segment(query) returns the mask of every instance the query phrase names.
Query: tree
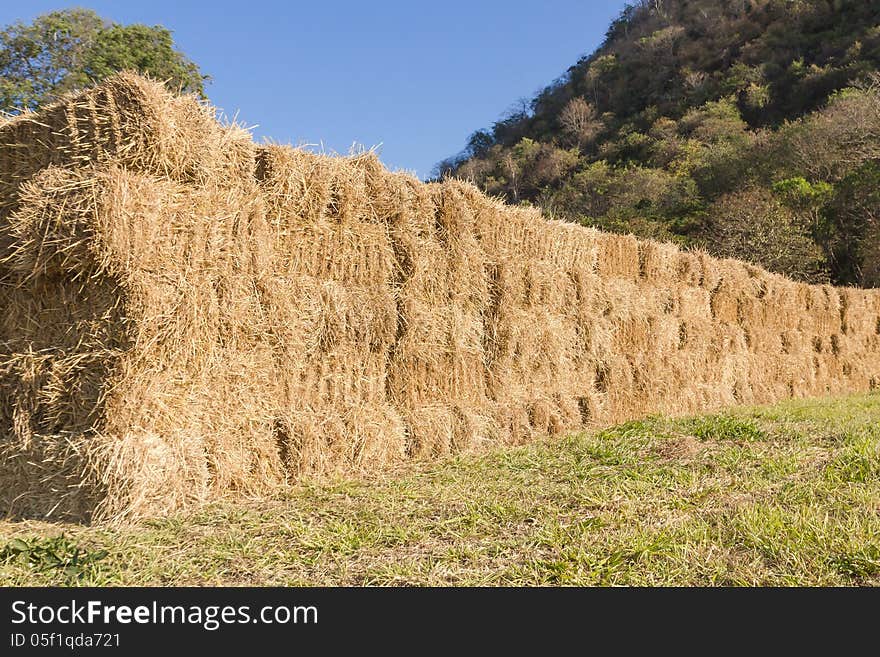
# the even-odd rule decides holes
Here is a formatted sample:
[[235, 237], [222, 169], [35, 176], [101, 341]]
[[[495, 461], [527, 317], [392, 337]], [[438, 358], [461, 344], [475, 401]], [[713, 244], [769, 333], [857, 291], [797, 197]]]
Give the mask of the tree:
[[720, 197], [709, 209], [708, 248], [715, 255], [751, 261], [773, 271], [787, 275], [797, 280], [815, 283], [828, 281], [827, 264], [822, 250], [811, 236], [809, 230], [798, 218], [769, 191], [761, 188], [750, 188]]
[[811, 183], [804, 178], [799, 176], [779, 181], [772, 185], [772, 189], [778, 198], [817, 234], [828, 233], [824, 218], [825, 206], [834, 196], [834, 187], [828, 183], [821, 181]]
[[582, 97], [575, 97], [565, 105], [559, 117], [560, 124], [565, 134], [579, 147], [591, 142], [601, 130], [603, 126], [597, 117], [595, 108]]
[[870, 287], [880, 287], [880, 160], [867, 163], [851, 172], [840, 182], [830, 206], [829, 218], [833, 221], [833, 229], [829, 242], [835, 276], [841, 283]]
[[880, 80], [875, 79], [871, 83], [858, 88], [846, 89], [832, 96], [827, 107], [800, 120], [784, 126], [779, 131], [777, 160], [806, 173], [812, 178], [830, 181], [840, 180], [849, 172], [866, 162], [880, 160]]
[[99, 80], [121, 70], [137, 70], [159, 80], [167, 81], [171, 88], [186, 93], [195, 93], [204, 97], [203, 83], [207, 78], [200, 73], [198, 66], [174, 48], [171, 31], [161, 26], [148, 26], [140, 24], [124, 25], [115, 24], [98, 32], [93, 47], [89, 49], [85, 62], [85, 70], [91, 79]]
[[494, 143], [493, 135], [488, 130], [479, 130], [471, 134], [468, 140], [466, 151], [469, 157], [479, 157], [484, 156]]
[[30, 24], [17, 22], [0, 31], [0, 108], [7, 111], [33, 109], [67, 91], [81, 87], [124, 69], [136, 70], [169, 83], [175, 89], [204, 96], [204, 83], [207, 78], [192, 61], [174, 48], [171, 32], [162, 26], [124, 25], [113, 23], [86, 9], [69, 9], [40, 15]]
[[0, 107], [7, 110], [14, 107], [32, 108], [48, 97], [87, 83], [83, 62], [89, 47], [105, 22], [91, 10], [74, 9], [41, 15], [29, 26], [20, 22], [7, 27], [0, 34]]

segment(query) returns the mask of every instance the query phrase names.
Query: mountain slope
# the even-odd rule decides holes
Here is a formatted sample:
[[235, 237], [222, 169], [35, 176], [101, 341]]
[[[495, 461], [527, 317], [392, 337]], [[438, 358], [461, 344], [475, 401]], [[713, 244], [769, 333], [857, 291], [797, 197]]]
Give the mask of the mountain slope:
[[745, 258], [800, 279], [872, 286], [880, 285], [880, 164], [880, 104], [876, 73], [880, 59], [880, 3], [849, 0], [645, 0], [626, 9], [610, 27], [603, 45], [536, 96], [528, 106], [473, 134], [461, 155], [438, 164], [438, 174], [469, 178], [487, 191], [512, 201], [537, 204], [553, 215], [607, 229], [702, 246], [719, 255]]

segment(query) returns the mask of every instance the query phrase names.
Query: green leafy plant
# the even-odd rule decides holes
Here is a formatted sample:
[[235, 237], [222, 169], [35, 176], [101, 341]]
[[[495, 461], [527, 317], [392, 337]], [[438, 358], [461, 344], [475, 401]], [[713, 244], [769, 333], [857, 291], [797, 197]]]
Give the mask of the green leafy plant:
[[32, 570], [43, 573], [58, 573], [69, 583], [81, 579], [91, 571], [96, 563], [107, 557], [107, 550], [91, 550], [80, 547], [63, 534], [53, 538], [35, 538], [28, 540], [13, 537], [0, 551], [0, 561], [6, 563], [15, 562], [28, 565]]
[[742, 441], [746, 442], [766, 440], [767, 436], [753, 420], [724, 415], [696, 418], [684, 422], [684, 426], [697, 438], [704, 440], [714, 440], [718, 441], [725, 440]]

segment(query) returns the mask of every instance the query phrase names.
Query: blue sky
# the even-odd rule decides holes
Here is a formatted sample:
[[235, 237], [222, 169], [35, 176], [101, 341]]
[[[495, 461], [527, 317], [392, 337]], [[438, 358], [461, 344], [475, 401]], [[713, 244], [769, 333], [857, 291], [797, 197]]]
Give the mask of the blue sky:
[[354, 142], [369, 147], [381, 144], [379, 156], [391, 169], [405, 169], [425, 178], [438, 161], [461, 150], [470, 132], [490, 125], [521, 97], [530, 97], [599, 45], [609, 24], [625, 5], [624, 0], [496, 1], [388, 2], [290, 2], [266, 0], [194, 2], [163, 0], [128, 2], [96, 0], [81, 2], [32, 0], [0, 3], [0, 24], [29, 19], [47, 11], [85, 5], [116, 22], [161, 24], [173, 30], [177, 46], [214, 78], [206, 90], [213, 103], [248, 125], [257, 125], [254, 136], [282, 143], [323, 145], [324, 150], [346, 153]]

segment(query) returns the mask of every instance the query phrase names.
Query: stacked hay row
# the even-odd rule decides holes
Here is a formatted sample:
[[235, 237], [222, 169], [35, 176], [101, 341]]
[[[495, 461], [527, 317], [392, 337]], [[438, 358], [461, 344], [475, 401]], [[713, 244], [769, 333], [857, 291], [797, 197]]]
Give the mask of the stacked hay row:
[[392, 219], [392, 232], [398, 260], [397, 288], [399, 329], [390, 364], [390, 400], [403, 411], [408, 431], [408, 452], [414, 456], [432, 456], [477, 447], [481, 442], [495, 439], [495, 431], [488, 411], [482, 321], [488, 293], [484, 269], [485, 254], [481, 252], [474, 236], [474, 213], [458, 184], [420, 186], [400, 178], [388, 177], [387, 189], [404, 197], [403, 211]]
[[0, 125], [0, 501], [6, 514], [117, 518], [160, 513], [225, 494], [255, 495], [302, 474], [378, 469], [408, 458], [422, 458], [615, 422], [650, 413], [685, 413], [790, 397], [869, 389], [880, 384], [880, 293], [798, 284], [749, 265], [543, 219], [535, 210], [508, 207], [457, 181], [429, 184], [384, 170], [374, 157], [331, 158], [277, 146], [255, 147], [245, 132], [217, 125], [209, 109], [135, 76], [123, 75], [36, 113]]
[[251, 177], [255, 148], [246, 132], [219, 127], [211, 110], [190, 99], [169, 97], [160, 86], [125, 74], [91, 90], [71, 96], [37, 114], [17, 116], [2, 127], [0, 202], [0, 293], [3, 309], [0, 403], [0, 476], [7, 513], [61, 517], [124, 516], [145, 510], [160, 512], [202, 500], [216, 487], [247, 493], [283, 479], [266, 407], [271, 379], [250, 377], [253, 371], [271, 371], [272, 355], [260, 329], [246, 314], [259, 315], [252, 290], [260, 239], [253, 239], [265, 217]]
[[247, 492], [283, 477], [271, 438], [269, 379], [251, 377], [252, 372], [270, 372], [274, 360], [259, 325], [253, 286], [252, 260], [254, 197], [240, 190], [197, 188], [116, 168], [52, 168], [39, 174], [21, 190], [17, 210], [6, 219], [12, 243], [4, 258], [4, 398], [3, 472], [13, 507], [24, 513], [49, 510], [58, 515], [86, 516], [99, 504], [101, 514], [116, 515], [143, 508], [163, 510], [206, 498], [211, 486]]
[[275, 355], [273, 375], [277, 383], [275, 433], [282, 460], [292, 474], [375, 468], [403, 458], [406, 449], [405, 428], [398, 411], [387, 399], [387, 363], [398, 328], [397, 307], [392, 285], [395, 278], [395, 257], [388, 225], [379, 219], [367, 187], [375, 162], [366, 158], [349, 162], [279, 147], [266, 147], [258, 154], [257, 169], [261, 195], [265, 200], [267, 261], [262, 265], [257, 289], [264, 302], [268, 338]]

